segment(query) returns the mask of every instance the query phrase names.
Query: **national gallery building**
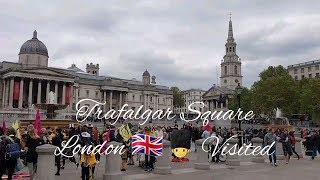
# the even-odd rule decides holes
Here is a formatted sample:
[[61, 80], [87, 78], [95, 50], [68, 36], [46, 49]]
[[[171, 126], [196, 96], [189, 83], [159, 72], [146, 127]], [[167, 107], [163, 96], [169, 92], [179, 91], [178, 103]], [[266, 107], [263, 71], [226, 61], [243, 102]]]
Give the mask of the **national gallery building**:
[[[137, 110], [138, 107], [142, 105], [152, 110], [165, 109], [173, 107], [173, 95], [169, 88], [165, 86], [157, 85], [155, 76], [151, 76], [147, 70], [143, 72], [141, 81], [135, 80], [130, 80], [107, 76], [103, 76], [99, 75], [99, 64], [95, 64], [91, 63], [86, 65], [86, 71], [80, 69], [74, 64], [67, 68], [57, 68], [48, 66], [48, 61], [49, 55], [46, 46], [38, 38], [35, 30], [32, 38], [24, 43], [20, 49], [18, 62], [12, 62], [2, 61], [0, 65], [1, 81], [0, 86], [0, 116], [6, 115], [9, 117], [22, 117], [34, 116], [34, 112], [37, 104], [49, 104], [49, 94], [53, 92], [55, 95], [55, 103], [67, 106], [61, 113], [64, 114], [75, 114], [75, 104], [82, 99], [91, 99], [101, 102], [107, 102], [103, 107], [104, 111], [112, 109], [119, 109], [124, 103], [128, 104], [130, 109]], [[89, 101], [83, 103], [89, 103], [82, 105], [92, 106]]]

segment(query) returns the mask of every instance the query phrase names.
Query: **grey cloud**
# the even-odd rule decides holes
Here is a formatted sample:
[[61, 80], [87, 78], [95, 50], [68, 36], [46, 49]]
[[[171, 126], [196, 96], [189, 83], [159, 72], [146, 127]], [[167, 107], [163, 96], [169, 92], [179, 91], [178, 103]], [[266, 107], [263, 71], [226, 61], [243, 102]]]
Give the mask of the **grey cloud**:
[[17, 61], [17, 54], [22, 43], [31, 38], [33, 29], [38, 29], [39, 38], [49, 47], [50, 65], [65, 67], [76, 61], [78, 67], [84, 68], [86, 63], [91, 62], [101, 64], [101, 74], [123, 77], [140, 79], [142, 72], [146, 69], [156, 76], [159, 83], [170, 86], [175, 85], [184, 89], [193, 87], [205, 89], [217, 82], [220, 61], [223, 57], [228, 25], [228, 13], [232, 10], [233, 18], [234, 35], [238, 45], [237, 52], [242, 59], [244, 80], [245, 86], [251, 86], [258, 78], [259, 72], [271, 65], [281, 64], [285, 66], [294, 63], [319, 58], [320, 26], [319, 17], [320, 2], [313, 0], [308, 2], [287, 0], [281, 1], [253, 1], [249, 0], [237, 1], [196, 1], [192, 0], [182, 1], [120, 1], [116, 0], [100, 1], [59, 1], [0, 1], [0, 23], [5, 25], [0, 30], [0, 59]]

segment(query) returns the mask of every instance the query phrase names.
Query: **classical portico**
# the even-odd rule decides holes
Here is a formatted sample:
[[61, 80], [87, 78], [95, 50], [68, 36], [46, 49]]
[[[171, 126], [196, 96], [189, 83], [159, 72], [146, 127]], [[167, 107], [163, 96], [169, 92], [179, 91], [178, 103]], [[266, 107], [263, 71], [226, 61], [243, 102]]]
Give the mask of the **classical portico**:
[[[74, 81], [72, 77], [68, 77], [62, 74], [57, 73], [47, 69], [32, 69], [28, 68], [28, 69], [17, 70], [8, 72], [3, 75], [3, 101], [2, 103], [4, 108], [9, 109], [19, 108], [19, 109], [32, 107], [33, 104], [38, 104], [49, 103], [49, 95], [50, 91], [55, 92], [57, 100], [55, 101], [59, 104], [68, 105], [73, 105], [73, 87]], [[54, 74], [54, 77], [50, 76]], [[28, 71], [29, 73], [24, 72]]]
[[128, 93], [128, 88], [118, 87], [107, 86], [103, 86], [101, 89], [102, 99], [101, 97], [101, 102], [106, 102], [106, 104], [104, 107], [104, 111], [106, 111], [112, 109], [120, 109], [126, 102], [126, 97]]

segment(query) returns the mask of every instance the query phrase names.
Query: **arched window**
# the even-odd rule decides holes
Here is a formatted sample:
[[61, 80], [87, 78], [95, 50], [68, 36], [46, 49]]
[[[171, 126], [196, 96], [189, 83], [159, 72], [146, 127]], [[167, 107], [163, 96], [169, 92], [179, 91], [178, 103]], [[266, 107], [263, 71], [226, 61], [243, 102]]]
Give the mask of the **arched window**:
[[233, 47], [233, 52], [235, 52], [235, 47]]
[[230, 46], [229, 51], [232, 52], [232, 47], [231, 48]]
[[234, 68], [234, 72], [237, 76], [238, 73], [237, 70], [237, 66], [235, 64]]
[[225, 66], [224, 70], [225, 72], [225, 76], [227, 73], [227, 66]]

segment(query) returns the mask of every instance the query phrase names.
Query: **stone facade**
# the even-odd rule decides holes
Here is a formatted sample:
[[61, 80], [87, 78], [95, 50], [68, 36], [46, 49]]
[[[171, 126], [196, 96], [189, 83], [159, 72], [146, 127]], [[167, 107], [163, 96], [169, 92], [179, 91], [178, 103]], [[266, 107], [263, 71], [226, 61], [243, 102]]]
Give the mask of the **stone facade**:
[[[175, 111], [177, 114], [181, 112], [185, 112], [183, 113], [188, 114], [188, 106], [193, 103], [196, 102], [201, 102], [203, 101], [202, 96], [205, 92], [204, 90], [198, 89], [191, 89], [181, 92], [183, 93], [183, 97], [185, 102], [185, 106], [180, 108], [176, 108]], [[201, 104], [195, 104], [192, 108], [201, 112], [203, 111], [203, 108], [199, 105]]]
[[310, 61], [302, 63], [291, 65], [288, 66], [287, 69], [290, 75], [296, 80], [300, 80], [304, 78], [320, 78], [320, 60], [312, 60], [314, 61]]
[[[144, 72], [141, 81], [135, 80], [131, 80], [99, 75], [99, 66], [91, 63], [87, 64], [86, 73], [73, 64], [67, 69], [51, 67], [48, 66], [48, 55], [46, 47], [42, 47], [41, 42], [37, 38], [37, 34], [35, 30], [32, 41], [28, 40], [20, 49], [19, 58], [19, 62], [8, 62], [6, 61], [0, 62], [0, 70], [1, 76], [0, 80], [1, 106], [0, 113], [27, 113], [36, 104], [49, 103], [49, 91], [55, 92], [56, 96], [56, 102], [59, 104], [69, 105], [65, 112], [75, 113], [75, 105], [79, 100], [87, 98], [102, 102], [107, 102], [103, 109], [106, 111], [110, 109], [118, 109], [125, 103], [130, 106], [127, 108], [136, 109], [142, 105], [153, 110], [172, 108], [173, 102], [173, 98], [172, 93], [168, 87], [155, 84], [155, 76], [152, 84], [150, 81], [150, 75], [148, 71]], [[86, 105], [94, 105], [90, 103]]]

